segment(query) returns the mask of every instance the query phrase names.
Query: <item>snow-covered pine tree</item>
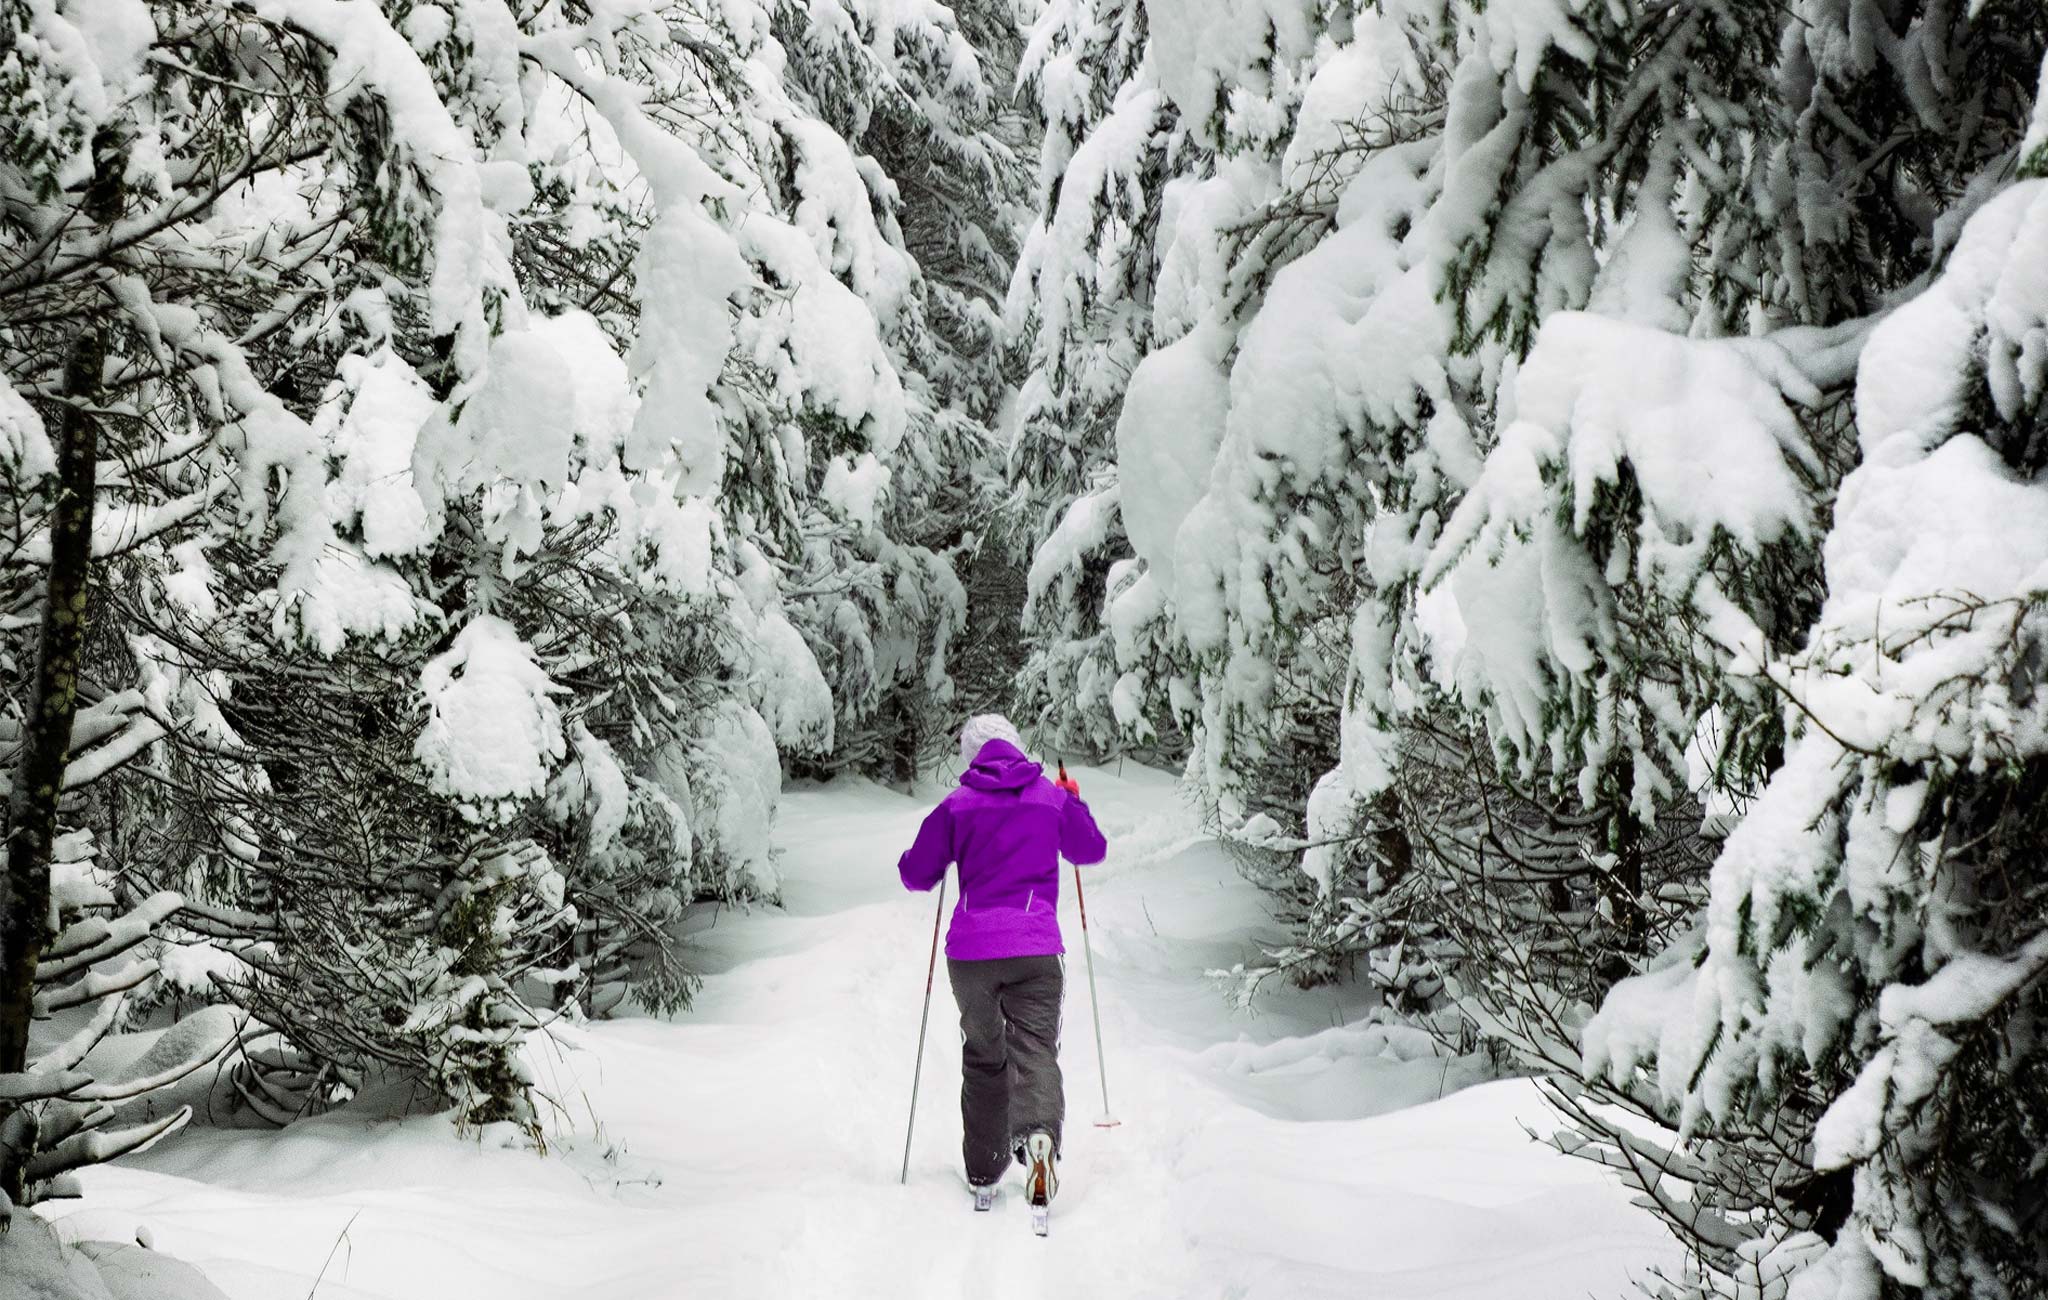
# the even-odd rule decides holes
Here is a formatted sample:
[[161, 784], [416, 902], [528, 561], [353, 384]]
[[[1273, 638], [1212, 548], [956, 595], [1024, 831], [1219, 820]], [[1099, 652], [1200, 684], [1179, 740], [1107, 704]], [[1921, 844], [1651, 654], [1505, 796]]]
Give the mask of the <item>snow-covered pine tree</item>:
[[[41, 335], [53, 372], [46, 390], [25, 396], [0, 372], [0, 600], [10, 612], [0, 633], [0, 667], [10, 688], [0, 700], [0, 783], [6, 787], [5, 864], [0, 866], [0, 1220], [16, 1206], [74, 1192], [73, 1170], [146, 1147], [189, 1120], [189, 1107], [136, 1117], [117, 1108], [184, 1078], [237, 1043], [239, 1023], [189, 1023], [116, 1077], [95, 1077], [85, 1058], [121, 1019], [131, 991], [155, 975], [155, 962], [128, 959], [184, 902], [175, 892], [137, 898], [95, 869], [93, 835], [61, 824], [77, 815], [78, 792], [131, 762], [164, 732], [133, 692], [103, 698], [84, 682], [95, 573], [105, 549], [97, 505], [103, 450], [119, 451], [123, 440], [103, 437], [108, 331], [92, 313], [47, 322]], [[29, 50], [9, 62], [12, 75], [0, 88], [23, 117], [7, 152], [46, 195], [58, 166], [75, 182], [82, 237], [95, 241], [112, 237], [127, 199], [128, 137], [93, 121], [90, 107], [37, 103], [49, 65], [65, 65], [64, 51]], [[62, 1022], [61, 1037], [38, 1044], [37, 1022]], [[1, 14], [12, 35], [27, 33], [22, 14]]]
[[1019, 74], [1042, 119], [1035, 220], [1025, 236], [1005, 312], [1010, 334], [1027, 358], [1027, 374], [1013, 415], [1002, 542], [1026, 576], [1025, 632], [1029, 651], [1017, 685], [1019, 715], [1033, 720], [1047, 745], [1098, 754], [1151, 737], [1167, 714], [1124, 683], [1106, 604], [1125, 583], [1111, 580], [1116, 561], [1128, 555], [1115, 468], [1116, 417], [1130, 373], [1151, 345], [1155, 271], [1151, 249], [1165, 210], [1165, 189], [1191, 154], [1200, 153], [1146, 63], [1148, 9], [1139, 3], [1059, 2], [1042, 9], [1026, 41]]
[[[725, 453], [707, 392], [730, 337], [727, 301], [746, 273], [733, 238], [703, 206], [717, 179], [639, 110], [633, 90], [575, 52], [670, 40], [650, 15], [612, 11], [594, 25], [526, 31], [501, 7], [380, 9], [307, 2], [266, 11], [117, 6], [88, 41], [63, 10], [15, 11], [8, 141], [7, 372], [16, 388], [59, 394], [48, 373], [75, 321], [110, 321], [102, 407], [110, 426], [94, 550], [128, 566], [90, 690], [136, 685], [164, 739], [158, 763], [132, 769], [199, 839], [132, 843], [123, 874], [213, 885], [215, 899], [254, 904], [265, 963], [237, 992], [307, 1052], [345, 1063], [396, 1059], [422, 1073], [476, 1121], [525, 1114], [515, 1050], [529, 1016], [517, 983], [572, 916], [555, 869], [514, 825], [568, 758], [561, 674], [588, 669], [592, 642], [629, 614], [603, 579], [717, 601], [714, 509]], [[505, 221], [530, 201], [525, 88], [575, 91], [630, 145], [654, 211], [637, 287], [660, 289], [629, 372], [588, 316], [530, 314], [519, 293]], [[94, 157], [115, 150], [127, 183], [118, 212], [81, 223]], [[567, 703], [570, 720], [617, 689], [592, 680]], [[557, 75], [522, 79], [521, 56]], [[180, 59], [148, 58], [163, 41], [179, 45]]]
[[[760, 279], [741, 316], [739, 341], [721, 386], [742, 448], [723, 499], [733, 533], [748, 540], [742, 585], [770, 643], [760, 678], [798, 681], [775, 706], [760, 702], [786, 755], [811, 772], [861, 766], [905, 776], [952, 710], [948, 651], [965, 615], [957, 564], [965, 522], [985, 514], [994, 447], [988, 430], [1003, 389], [991, 306], [1014, 256], [1013, 213], [1026, 173], [1031, 134], [998, 95], [1018, 38], [1007, 12], [852, 5], [818, 9], [764, 5], [756, 22], [712, 27], [744, 62], [729, 116], [676, 114], [676, 129], [696, 137], [748, 197], [741, 242]], [[785, 624], [802, 632], [801, 644], [783, 637]]]
[[[1655, 1086], [1692, 1138], [1668, 1180], [1649, 1162], [1652, 1187], [1676, 1201], [1683, 1181], [1713, 1190], [1672, 1216], [1695, 1225], [1699, 1259], [1671, 1294], [1735, 1295], [2013, 1297], [2044, 1285], [2039, 1134], [2048, 1102], [2034, 1033], [2048, 982], [2048, 922], [2039, 875], [2015, 856], [2040, 833], [2043, 727], [2036, 681], [2042, 632], [2041, 422], [2048, 309], [2035, 273], [2043, 261], [2042, 90], [2029, 129], [2017, 63], [2048, 48], [2038, 13], [1986, 11], [1982, 30], [1958, 23], [1919, 30], [1997, 113], [1979, 178], [1952, 195], [1934, 232], [1937, 273], [1879, 320], [1862, 350], [1852, 397], [1859, 462], [1843, 481], [1824, 543], [1826, 600], [1801, 646], [1754, 669], [1782, 698], [1788, 735], [1784, 758], [1719, 856], [1702, 932], [1613, 994], [1586, 1032], [1588, 1070], [1619, 1085]], [[1730, 1196], [1722, 1172], [1746, 1158], [1760, 1172]]]
[[[1430, 291], [1427, 268], [1409, 266], [1426, 237], [1414, 230], [1442, 183], [1438, 153], [1457, 29], [1422, 5], [1331, 17], [1251, 8], [1221, 16], [1202, 6], [1155, 6], [1148, 68], [1201, 144], [1182, 151], [1152, 252], [1160, 285], [1148, 325], [1159, 345], [1131, 377], [1117, 428], [1118, 474], [1145, 484], [1120, 510], [1138, 561], [1109, 601], [1121, 695], [1198, 729], [1199, 778], [1223, 825], [1266, 849], [1302, 844], [1302, 803], [1318, 787], [1305, 876], [1281, 877], [1304, 913], [1333, 910], [1332, 885], [1356, 803], [1336, 781], [1321, 781], [1338, 760], [1355, 609], [1370, 590], [1365, 525], [1407, 472], [1440, 497], [1442, 472], [1406, 466], [1397, 440], [1423, 443], [1418, 412], [1443, 411], [1430, 428], [1447, 435], [1456, 426], [1451, 402], [1405, 396], [1404, 360], [1430, 347], [1428, 330], [1402, 339]], [[1356, 379], [1361, 358], [1382, 351], [1371, 370], [1388, 377], [1375, 388]]]
[[[1869, 448], [1853, 394], [1859, 353], [1881, 315], [1947, 259], [1961, 225], [2039, 144], [2020, 145], [2043, 48], [2038, 7], [1860, 3], [1563, 6], [1492, 0], [1485, 4], [1390, 3], [1343, 15], [1285, 7], [1148, 6], [1149, 64], [1129, 81], [1161, 86], [1212, 153], [1190, 151], [1149, 254], [1155, 285], [1207, 284], [1195, 310], [1175, 317], [1176, 287], [1154, 290], [1145, 358], [1122, 389], [1116, 466], [1100, 482], [1146, 485], [1118, 500], [1061, 480], [1067, 535], [1040, 589], [1096, 546], [1101, 568], [1118, 555], [1109, 506], [1139, 561], [1082, 588], [1118, 632], [1164, 624], [1097, 681], [1149, 668], [1200, 718], [1200, 779], [1244, 840], [1301, 854], [1306, 934], [1278, 963], [1313, 976], [1347, 954], [1388, 948], [1379, 976], [1414, 990], [1415, 946], [1451, 935], [1437, 968], [1463, 976], [1469, 1014], [1537, 1061], [1575, 1069], [1577, 1028], [1604, 987], [1681, 934], [1721, 835], [1796, 751], [1802, 722], [1765, 666], [1801, 653], [1834, 579], [1822, 566], [1838, 486]], [[1818, 1110], [1790, 1105], [1786, 1126], [1752, 1135], [1725, 1115], [1691, 1198], [1662, 1199], [1716, 1268], [1761, 1224], [1805, 1223], [1808, 1212], [1776, 1199], [1772, 1144], [1800, 1152]], [[1322, 778], [1261, 769], [1259, 746], [1301, 716], [1340, 761]], [[1633, 1085], [1605, 1097], [1668, 1116], [1655, 1094]], [[1347, 662], [1334, 686], [1313, 676], [1335, 638]], [[1082, 249], [1121, 266], [1122, 228]]]
[[[1630, 971], [1684, 919], [1704, 859], [1693, 770], [1708, 768], [1712, 798], [1740, 798], [1752, 788], [1779, 737], [1770, 701], [1732, 669], [1746, 644], [1788, 645], [1816, 606], [1813, 519], [1841, 459], [1840, 421], [1821, 394], [1844, 375], [1838, 339], [1810, 331], [1758, 340], [1720, 337], [1809, 320], [1765, 279], [1744, 295], [1711, 291], [1717, 259], [1753, 261], [1759, 142], [1773, 137], [1766, 80], [1780, 20], [1759, 10], [1588, 13], [1516, 51], [1489, 134], [1509, 169], [1445, 264], [1455, 295], [1450, 347], [1491, 416], [1487, 463], [1451, 513], [1418, 576], [1454, 603], [1464, 644], [1449, 669], [1461, 708], [1479, 716], [1510, 785], [1551, 809], [1518, 838], [1567, 850], [1544, 858], [1535, 914], [1552, 918], [1503, 948], [1514, 960], [1470, 969], [1466, 992], [1489, 1027], [1547, 1069], [1575, 1066], [1570, 1030], [1607, 984]], [[1700, 466], [1742, 465], [1743, 475], [1715, 474], [1703, 491]]]
[[[1435, 549], [1426, 579], [1449, 572], [1468, 640], [1459, 689], [1527, 780], [1541, 764], [1605, 817], [1603, 906], [1624, 951], [1642, 952], [1642, 834], [1689, 786], [1687, 749], [1719, 799], [1752, 794], [1783, 741], [1775, 706], [1744, 665], [1796, 645], [1819, 602], [1818, 557], [1812, 539], [1829, 493], [1854, 455], [1842, 400], [1872, 304], [1926, 267], [1927, 216], [1964, 195], [2011, 144], [2016, 58], [2002, 52], [2009, 15], [1986, 13], [1981, 27], [1893, 15], [1903, 39], [1891, 57], [1832, 67], [1856, 42], [1819, 10], [1792, 30], [1772, 11], [1658, 11], [1608, 29], [1592, 14], [1582, 21], [1593, 47], [1546, 60], [1530, 83], [1532, 166], [1459, 264], [1471, 268], [1461, 308], [1479, 347], [1493, 337], [1521, 358], [1498, 392], [1496, 448]], [[1837, 127], [1833, 100], [1858, 103], [1857, 121], [1890, 143], [1883, 194], [1836, 202], [1871, 165]], [[1913, 68], [1922, 60], [1962, 67], [1976, 58], [1984, 97], [1945, 105], [1914, 99]], [[1585, 128], [1544, 103], [1615, 105]], [[1873, 11], [1851, 6], [1831, 19], [1872, 34]], [[1507, 589], [1543, 592], [1516, 610]]]
[[2042, 1013], [2048, 961], [2042, 885], [2017, 858], [2040, 832], [2043, 722], [2036, 678], [2043, 627], [2040, 413], [2047, 384], [2035, 343], [2048, 329], [2048, 304], [2030, 277], [2043, 255], [2044, 180], [2015, 183], [1972, 215], [1936, 280], [1880, 323], [1863, 353], [1854, 399], [1863, 462], [1845, 479], [1826, 544], [1827, 602], [1800, 652], [1758, 666], [1784, 699], [1791, 736], [1785, 758], [1717, 861], [1704, 934], [1655, 971], [1621, 986], [1588, 1031], [1588, 1066], [1622, 1081], [1647, 1066], [1692, 1131], [1704, 1138], [1771, 1116], [1810, 1144], [1802, 1156], [1839, 1197], [1834, 1216], [1782, 1201], [1732, 1235], [1735, 1258], [1710, 1258], [1719, 1273], [1781, 1277], [1811, 1269], [1809, 1295], [2022, 1296], [2041, 1285], [2039, 1131], [2044, 1105], [2041, 1056], [2025, 1026]]
[[[1583, 312], [1547, 316], [1529, 355], [1501, 393], [1499, 444], [1437, 556], [1496, 526], [1496, 555], [1529, 554], [1519, 580], [1504, 559], [1482, 571], [1468, 557], [1453, 585], [1468, 637], [1466, 701], [1484, 709], [1494, 738], [1529, 735], [1508, 750], [1567, 771], [1576, 752], [1581, 797], [1608, 828], [1593, 846], [1618, 955], [1640, 954], [1677, 921], [1692, 887], [1672, 873], [1703, 841], [1644, 852], [1632, 835], [1689, 813], [1680, 778], [1726, 811], [1756, 794], [1783, 756], [1785, 717], [1757, 667], [1802, 646], [1820, 597], [1818, 534], [1837, 479], [1858, 455], [1849, 386], [1872, 313], [1944, 255], [1955, 228], [2010, 165], [2042, 45], [2038, 12], [1891, 14], [1851, 6], [1819, 9], [1797, 27], [1759, 38], [1782, 49], [1767, 99], [1737, 119], [1704, 97], [1680, 116], [1739, 126], [1716, 153], [1763, 164], [1719, 169], [1729, 197], [1714, 201], [1717, 172], [1688, 159], [1669, 205], [1635, 207]], [[1752, 1286], [1788, 1270], [1735, 1250], [1760, 1225], [1830, 1221], [1804, 1191], [1810, 1138], [1815, 1096], [1728, 1118], [1706, 1161], [1660, 1162], [1573, 1098], [1565, 1102], [1618, 1166], [1648, 1175], [1650, 1196], [1717, 1270], [1741, 1268]], [[1573, 1013], [1531, 1016], [1523, 998], [1523, 1031], [1509, 1034], [1551, 1066], [1577, 1067]], [[1658, 301], [1685, 343], [1664, 335], [1598, 341], [1599, 333]], [[1728, 347], [1753, 350], [1752, 379], [1729, 374], [1696, 391], [1699, 363]], [[1633, 749], [1634, 788], [1601, 786], [1592, 758]], [[1661, 258], [1641, 248], [1664, 211], [1675, 214], [1686, 241]], [[1691, 419], [1748, 391], [1763, 403], [1686, 436]], [[1933, 65], [1971, 69], [1946, 101], [1915, 80]], [[1697, 359], [1657, 365], [1654, 348], [1677, 345]], [[1877, 166], [1886, 181], [1870, 192], [1848, 182]], [[1738, 434], [1756, 439], [1751, 453], [1731, 453], [1723, 440]], [[1838, 129], [1850, 102], [1868, 133]], [[1759, 215], [1808, 231], [1795, 244]], [[1662, 265], [1667, 289], [1639, 277], [1638, 268]], [[1653, 157], [1637, 188], [1652, 193], [1659, 165]], [[1877, 164], [1867, 156], [1869, 138], [1889, 141]], [[1661, 961], [1681, 964], [1694, 949], [1683, 944]], [[1517, 611], [1514, 591], [1544, 593]], [[1706, 342], [1726, 330], [1746, 338]], [[1711, 61], [1711, 42], [1690, 57]]]

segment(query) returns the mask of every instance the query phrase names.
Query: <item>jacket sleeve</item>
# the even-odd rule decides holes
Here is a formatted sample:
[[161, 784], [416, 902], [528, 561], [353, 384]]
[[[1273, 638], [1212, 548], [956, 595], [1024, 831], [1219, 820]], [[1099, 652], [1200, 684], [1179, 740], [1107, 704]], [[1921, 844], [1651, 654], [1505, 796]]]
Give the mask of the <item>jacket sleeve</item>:
[[1060, 829], [1060, 853], [1075, 865], [1090, 865], [1101, 862], [1106, 855], [1107, 845], [1088, 808], [1077, 793], [1068, 792], [1061, 814]]
[[942, 802], [924, 818], [913, 844], [899, 859], [899, 875], [905, 888], [926, 892], [936, 886], [953, 860], [951, 815], [947, 804]]

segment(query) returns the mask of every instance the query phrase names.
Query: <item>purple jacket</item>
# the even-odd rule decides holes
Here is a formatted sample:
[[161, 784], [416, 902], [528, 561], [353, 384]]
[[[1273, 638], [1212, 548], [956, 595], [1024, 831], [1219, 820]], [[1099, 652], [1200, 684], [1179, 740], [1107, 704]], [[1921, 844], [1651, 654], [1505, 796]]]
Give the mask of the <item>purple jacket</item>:
[[929, 891], [943, 879], [947, 866], [958, 861], [961, 891], [947, 935], [946, 954], [953, 960], [979, 960], [1064, 953], [1057, 917], [1060, 854], [1080, 866], [1102, 861], [1107, 845], [1084, 802], [1043, 777], [1042, 769], [1005, 739], [985, 743], [955, 789], [926, 817], [911, 848], [899, 860], [899, 874], [906, 888]]

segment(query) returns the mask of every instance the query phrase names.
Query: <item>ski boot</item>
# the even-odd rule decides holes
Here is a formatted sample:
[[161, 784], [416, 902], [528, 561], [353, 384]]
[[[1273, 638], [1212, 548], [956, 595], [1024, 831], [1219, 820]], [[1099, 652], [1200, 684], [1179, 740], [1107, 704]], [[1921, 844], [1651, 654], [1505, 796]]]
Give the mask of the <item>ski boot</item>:
[[1033, 1231], [1040, 1237], [1048, 1235], [1050, 1204], [1057, 1190], [1056, 1156], [1051, 1135], [1041, 1131], [1030, 1134], [1025, 1140], [1024, 1151], [1026, 1166], [1026, 1198], [1031, 1210]]

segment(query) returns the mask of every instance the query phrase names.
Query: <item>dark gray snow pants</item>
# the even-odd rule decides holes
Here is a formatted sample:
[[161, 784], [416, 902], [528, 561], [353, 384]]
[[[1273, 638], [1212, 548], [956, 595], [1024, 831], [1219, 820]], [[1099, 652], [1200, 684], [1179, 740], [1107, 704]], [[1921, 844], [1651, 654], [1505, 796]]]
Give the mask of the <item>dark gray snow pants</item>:
[[1063, 965], [1059, 956], [1045, 955], [974, 961], [948, 960], [949, 978], [960, 1010], [963, 1045], [963, 1153], [968, 1182], [979, 1185], [998, 1181], [1026, 1136], [1035, 1130], [1048, 1132], [1059, 1147], [1064, 1114], [1063, 1084], [1057, 1058], [1063, 986]]

